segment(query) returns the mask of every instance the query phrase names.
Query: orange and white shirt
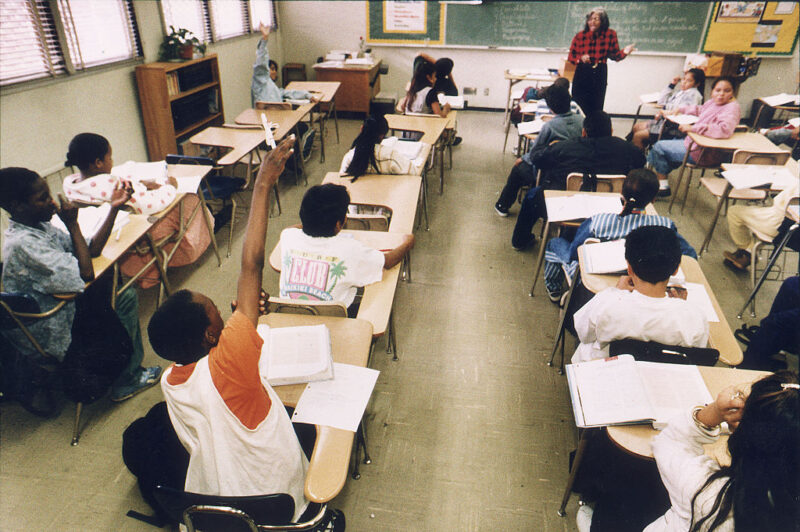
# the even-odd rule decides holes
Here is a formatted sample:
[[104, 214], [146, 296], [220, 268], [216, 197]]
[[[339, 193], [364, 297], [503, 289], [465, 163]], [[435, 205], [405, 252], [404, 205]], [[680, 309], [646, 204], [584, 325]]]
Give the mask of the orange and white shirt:
[[304, 495], [304, 484], [308, 463], [297, 439], [290, 420], [280, 400], [272, 389], [259, 375], [258, 364], [263, 342], [251, 321], [243, 313], [235, 312], [222, 331], [218, 344], [207, 356], [192, 364], [171, 366], [163, 375], [161, 384], [172, 423], [180, 440], [191, 456], [184, 489], [191, 492], [228, 496], [239, 496], [289, 493], [295, 501], [295, 521], [309, 505]]

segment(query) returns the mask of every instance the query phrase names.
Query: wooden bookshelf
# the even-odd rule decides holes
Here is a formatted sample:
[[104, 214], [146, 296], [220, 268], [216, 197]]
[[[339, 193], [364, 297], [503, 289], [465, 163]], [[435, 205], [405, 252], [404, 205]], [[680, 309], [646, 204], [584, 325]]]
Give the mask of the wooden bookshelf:
[[179, 153], [178, 146], [191, 135], [208, 126], [218, 126], [224, 124], [224, 115], [217, 55], [213, 54], [202, 58], [178, 63], [168, 62], [154, 62], [138, 66], [135, 71], [141, 109], [147, 140], [148, 153], [151, 161], [163, 160], [167, 154]]

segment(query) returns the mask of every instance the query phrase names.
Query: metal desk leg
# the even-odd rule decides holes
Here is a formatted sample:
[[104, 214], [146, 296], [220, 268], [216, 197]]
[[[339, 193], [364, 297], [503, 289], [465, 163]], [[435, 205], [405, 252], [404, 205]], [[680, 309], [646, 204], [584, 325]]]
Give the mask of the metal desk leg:
[[575, 456], [574, 458], [561, 504], [557, 513], [561, 517], [565, 516], [565, 509], [570, 497], [573, 485], [587, 446], [587, 444], [592, 435], [592, 429], [579, 429], [580, 433], [579, 441]]
[[504, 154], [507, 146], [507, 142], [511, 124], [510, 119], [506, 122], [505, 127], [505, 135], [503, 147], [503, 152]]
[[334, 97], [331, 102], [331, 108], [329, 112], [333, 112], [334, 120], [335, 124], [335, 128], [337, 140], [337, 144], [340, 142], [339, 135], [338, 120], [338, 116], [336, 108], [336, 104], [335, 97]]
[[[322, 112], [321, 106], [322, 105], [318, 104], [318, 118], [320, 134], [320, 161], [322, 164], [325, 160], [325, 123], [327, 118], [326, 114]], [[313, 119], [311, 125], [313, 128]], [[313, 118], [313, 112], [312, 115]]]
[[202, 191], [198, 189], [198, 196], [200, 200], [204, 219], [206, 223], [207, 230], [209, 231], [210, 238], [213, 250], [215, 255], [218, 260], [218, 266], [221, 266], [221, 258], [219, 252], [218, 245], [216, 241], [211, 215], [207, 206], [206, 200]]
[[570, 283], [570, 287], [564, 300], [563, 306], [560, 310], [560, 317], [553, 349], [547, 365], [552, 367], [555, 355], [561, 343], [561, 361], [559, 370], [559, 374], [564, 375], [565, 355], [564, 356], [565, 344], [565, 325], [567, 317], [567, 311], [575, 288], [579, 278], [579, 268], [576, 268], [575, 272], [572, 277]]
[[504, 119], [504, 124], [510, 123], [510, 108], [512, 88], [514, 84], [514, 80], [508, 79], [509, 82], [507, 96], [507, 100], [505, 108]]
[[634, 119], [632, 124], [632, 128], [633, 128], [638, 120], [638, 117], [639, 119], [641, 109], [644, 104], [640, 103], [635, 114]]
[[785, 234], [777, 248], [775, 248], [762, 274], [746, 301], [737, 315], [737, 318], [741, 319], [744, 312], [748, 305], [753, 301], [780, 254], [792, 236], [800, 226], [798, 223], [794, 223]]
[[429, 229], [428, 207], [427, 198], [427, 170], [423, 170], [422, 177], [422, 185], [421, 189], [422, 201], [422, 205], [426, 226], [426, 231], [430, 230]]
[[386, 352], [387, 354], [392, 353], [393, 355], [393, 360], [395, 361], [399, 360], [397, 354], [396, 344], [394, 323], [393, 316], [393, 308], [390, 313], [388, 325], [387, 330], [387, 345]]
[[530, 297], [534, 297], [534, 292], [543, 263], [546, 246], [549, 239], [550, 224], [548, 220], [545, 224], [542, 238], [540, 242], [540, 248], [539, 250], [535, 269], [533, 282], [529, 294]]
[[698, 256], [702, 256], [703, 252], [708, 249], [720, 212], [728, 197], [733, 186], [729, 183], [726, 183], [726, 187], [722, 195], [718, 199], [714, 214], [704, 240], [698, 252]]
[[[691, 145], [690, 148], [686, 150], [686, 153], [682, 162], [675, 191], [672, 193], [670, 201], [668, 208], [668, 212], [670, 213], [673, 205], [679, 192], [681, 184], [682, 184], [683, 176], [689, 156], [689, 153], [691, 149]], [[688, 189], [687, 192], [688, 195]]]

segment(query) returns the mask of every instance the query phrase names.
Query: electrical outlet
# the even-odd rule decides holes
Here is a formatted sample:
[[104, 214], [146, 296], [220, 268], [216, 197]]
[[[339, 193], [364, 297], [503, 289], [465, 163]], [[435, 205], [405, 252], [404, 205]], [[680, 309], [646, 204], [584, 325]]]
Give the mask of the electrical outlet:
[[484, 91], [484, 96], [489, 96], [490, 91], [489, 88], [485, 88]]
[[476, 95], [478, 90], [474, 87], [464, 87], [463, 92], [464, 95]]

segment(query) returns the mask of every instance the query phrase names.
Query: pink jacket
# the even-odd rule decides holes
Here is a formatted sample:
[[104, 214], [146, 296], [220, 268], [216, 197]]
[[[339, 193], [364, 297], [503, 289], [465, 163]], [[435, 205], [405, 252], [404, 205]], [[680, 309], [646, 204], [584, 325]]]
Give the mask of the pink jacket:
[[[678, 112], [698, 116], [699, 120], [693, 125], [691, 131], [712, 138], [728, 138], [732, 136], [740, 118], [740, 105], [735, 99], [724, 105], [717, 105], [711, 99], [702, 105], [693, 105], [680, 107]], [[703, 149], [692, 143], [688, 135], [685, 139], [685, 145], [687, 149], [692, 145], [690, 153], [693, 160], [703, 165], [713, 165], [719, 158], [719, 154], [708, 150], [702, 161], [698, 160]]]

